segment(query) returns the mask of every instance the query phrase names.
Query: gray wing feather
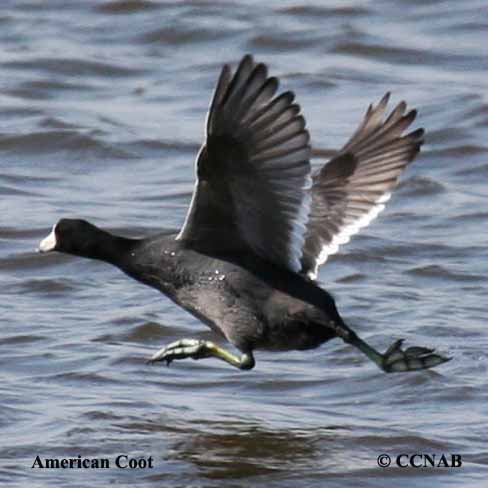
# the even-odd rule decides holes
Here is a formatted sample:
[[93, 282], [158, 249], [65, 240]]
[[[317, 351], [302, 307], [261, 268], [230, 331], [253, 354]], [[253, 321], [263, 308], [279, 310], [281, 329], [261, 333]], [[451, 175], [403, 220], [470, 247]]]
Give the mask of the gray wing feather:
[[350, 237], [372, 221], [384, 208], [384, 204], [390, 197], [391, 192], [398, 182], [398, 178], [407, 165], [415, 158], [423, 141], [424, 130], [418, 129], [406, 135], [402, 135], [415, 119], [417, 111], [413, 110], [405, 114], [406, 104], [402, 102], [398, 104], [388, 117], [383, 119], [389, 98], [388, 92], [375, 107], [370, 105], [363, 120], [354, 134], [337, 155], [313, 176], [312, 201], [302, 259], [302, 271], [314, 279], [320, 265], [326, 261], [329, 255], [336, 253], [340, 245], [349, 241]]

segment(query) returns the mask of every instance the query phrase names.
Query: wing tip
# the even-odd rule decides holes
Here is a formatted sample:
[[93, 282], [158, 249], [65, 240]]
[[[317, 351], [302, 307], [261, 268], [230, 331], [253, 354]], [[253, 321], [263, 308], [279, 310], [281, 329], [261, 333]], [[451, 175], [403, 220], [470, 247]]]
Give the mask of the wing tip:
[[254, 63], [254, 58], [252, 54], [250, 53], [246, 53], [241, 59], [240, 63], [238, 64], [246, 63], [250, 63], [248, 62]]
[[381, 107], [383, 111], [384, 110], [388, 104], [391, 97], [391, 92], [389, 91], [387, 91], [383, 96], [378, 104], [377, 108]]

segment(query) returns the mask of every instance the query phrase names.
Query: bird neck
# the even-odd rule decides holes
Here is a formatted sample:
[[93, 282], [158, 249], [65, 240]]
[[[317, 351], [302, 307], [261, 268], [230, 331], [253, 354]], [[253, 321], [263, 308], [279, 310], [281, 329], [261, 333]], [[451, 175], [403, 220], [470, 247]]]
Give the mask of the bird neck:
[[71, 253], [79, 256], [104, 261], [122, 268], [126, 260], [130, 255], [131, 251], [136, 247], [140, 240], [136, 239], [130, 239], [112, 234], [93, 225], [92, 231]]

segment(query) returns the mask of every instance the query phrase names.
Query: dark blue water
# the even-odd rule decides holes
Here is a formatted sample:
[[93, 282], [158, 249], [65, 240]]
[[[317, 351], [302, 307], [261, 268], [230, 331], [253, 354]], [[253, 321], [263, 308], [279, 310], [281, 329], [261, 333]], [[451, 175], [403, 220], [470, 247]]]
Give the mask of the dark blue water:
[[[484, 486], [488, 473], [487, 295], [488, 255], [488, 26], [485, 1], [270, 2], [175, 2], [137, 1], [81, 2], [4, 0], [0, 9], [0, 450], [1, 486], [120, 486], [263, 487], [379, 487]], [[427, 129], [426, 143], [416, 163], [410, 167], [384, 213], [321, 269], [319, 280], [335, 297], [342, 314], [360, 335], [382, 351], [396, 338], [405, 338], [408, 345], [430, 345], [454, 360], [434, 370], [402, 375], [384, 375], [360, 353], [337, 340], [309, 352], [257, 353], [257, 368], [245, 374], [215, 360], [178, 362], [170, 367], [145, 365], [145, 359], [167, 342], [183, 337], [217, 339], [203, 325], [153, 290], [131, 281], [109, 265], [60, 255], [37, 255], [34, 249], [59, 217], [82, 217], [118, 233], [142, 236], [182, 225], [193, 187], [193, 161], [202, 141], [205, 112], [222, 62], [236, 63], [246, 51], [268, 64], [285, 89], [294, 90], [307, 118], [314, 145], [331, 153], [349, 139], [368, 105], [391, 89], [394, 103], [403, 99], [420, 110], [416, 124]], [[379, 468], [376, 460], [383, 452], [395, 457], [401, 453], [460, 454], [464, 465], [458, 468]], [[37, 454], [42, 458], [108, 457], [111, 469], [31, 469]], [[117, 469], [112, 463], [119, 454], [153, 459], [153, 469]]]

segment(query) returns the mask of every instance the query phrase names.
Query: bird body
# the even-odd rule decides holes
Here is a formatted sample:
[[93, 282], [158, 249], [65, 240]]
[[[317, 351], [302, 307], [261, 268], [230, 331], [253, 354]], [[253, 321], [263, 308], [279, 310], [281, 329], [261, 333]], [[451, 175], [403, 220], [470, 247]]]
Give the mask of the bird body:
[[[125, 239], [102, 230], [85, 221], [62, 219], [58, 225], [59, 231], [69, 235], [82, 234], [83, 238], [71, 240], [73, 247], [69, 248], [70, 253], [110, 262], [132, 278], [161, 292], [222, 336], [243, 352], [261, 349], [278, 351], [313, 348], [336, 335], [328, 325], [334, 321], [342, 322], [335, 308], [331, 296], [306, 277], [270, 263], [251, 253], [213, 256], [186, 247], [183, 241], [176, 239], [176, 234], [163, 234], [143, 239]], [[76, 242], [84, 242], [84, 249], [77, 248]], [[98, 253], [97, 248], [103, 249], [105, 253]]]
[[134, 268], [128, 271], [131, 276], [160, 290], [180, 306], [194, 315], [222, 335], [242, 352], [250, 352], [257, 349], [276, 350], [308, 349], [318, 346], [335, 335], [333, 328], [327, 327], [331, 322], [340, 319], [333, 306], [334, 316], [329, 318], [331, 311], [327, 307], [334, 302], [329, 294], [305, 277], [269, 263], [250, 253], [215, 257], [187, 249], [169, 236], [165, 241], [158, 240], [141, 244], [145, 250], [147, 246], [154, 248], [159, 260], [156, 269], [166, 269], [168, 274], [151, 274], [150, 269], [154, 269], [154, 263], [138, 263], [136, 250], [136, 264], [142, 273]]
[[40, 246], [41, 251], [58, 251], [109, 262], [133, 278], [160, 291], [233, 344], [241, 353], [240, 358], [210, 341], [183, 339], [166, 346], [152, 356], [151, 361], [172, 361], [177, 359], [217, 357], [241, 369], [251, 369], [255, 363], [253, 352], [260, 349], [279, 351], [312, 349], [337, 336], [358, 348], [386, 372], [409, 371], [433, 367], [448, 360], [426, 348], [414, 347], [404, 350], [398, 340], [382, 355], [356, 335], [341, 318], [331, 295], [314, 281], [319, 267], [357, 232], [381, 212], [401, 173], [417, 154], [423, 141], [423, 129], [402, 134], [415, 118], [416, 111], [407, 112], [403, 101], [384, 119], [389, 93], [375, 107], [370, 106], [358, 129], [337, 155], [317, 172], [312, 174], [310, 138], [300, 108], [291, 92], [278, 93], [278, 79], [268, 76], [266, 65], [255, 63], [251, 56], [245, 56], [233, 76], [228, 65], [222, 69], [207, 117], [206, 138], [196, 160], [196, 186], [184, 224], [178, 234], [164, 234], [142, 239], [129, 239], [111, 234], [81, 220], [61, 219]]

